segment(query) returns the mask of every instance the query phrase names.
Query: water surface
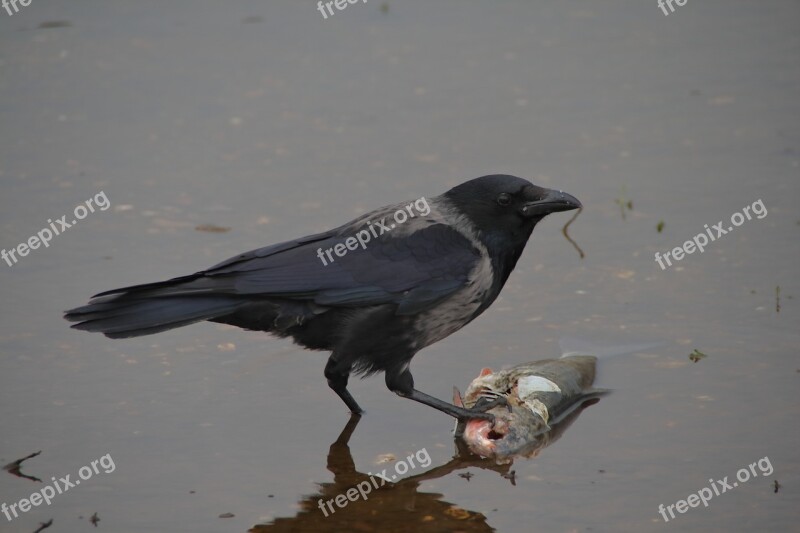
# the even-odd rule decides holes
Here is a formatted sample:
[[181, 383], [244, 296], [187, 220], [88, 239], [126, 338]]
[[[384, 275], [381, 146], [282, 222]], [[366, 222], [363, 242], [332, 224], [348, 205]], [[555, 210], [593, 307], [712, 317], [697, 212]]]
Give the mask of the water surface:
[[[0, 475], [0, 502], [11, 503], [109, 453], [116, 465], [10, 522], [0, 515], [0, 531], [29, 532], [53, 518], [50, 531], [86, 531], [95, 512], [105, 531], [510, 531], [791, 530], [800, 518], [798, 260], [800, 39], [797, 2], [691, 1], [666, 17], [654, 2], [373, 2], [353, 4], [325, 20], [310, 2], [51, 2], [36, 0], [11, 17], [0, 11], [0, 246], [9, 250], [102, 191], [110, 202], [12, 266], [0, 262], [0, 464], [43, 450], [22, 468], [45, 483]], [[601, 362], [598, 384], [616, 391], [586, 412], [541, 456], [501, 469], [455, 453], [448, 417], [388, 393], [381, 378], [352, 382], [352, 392], [368, 412], [355, 427], [322, 376], [326, 354], [303, 351], [286, 341], [219, 325], [199, 324], [151, 337], [117, 341], [70, 330], [59, 315], [99, 291], [191, 273], [242, 251], [333, 227], [379, 205], [438, 194], [461, 181], [494, 172], [511, 173], [576, 195], [586, 207], [570, 231], [587, 255], [583, 260], [559, 232], [570, 214], [555, 214], [541, 223], [498, 301], [474, 323], [416, 356], [412, 367], [418, 389], [448, 399], [453, 384], [463, 388], [481, 369], [558, 356], [560, 337], [578, 337], [597, 347], [663, 340], [657, 349]], [[431, 466], [414, 468], [366, 501], [353, 502], [326, 519], [315, 505], [424, 448]], [[760, 199], [768, 211], [663, 271], [653, 259]], [[657, 506], [670, 505], [766, 456], [775, 472], [758, 476], [665, 524]], [[696, 348], [708, 356], [694, 364], [687, 357]], [[196, 231], [204, 223], [230, 231]]]

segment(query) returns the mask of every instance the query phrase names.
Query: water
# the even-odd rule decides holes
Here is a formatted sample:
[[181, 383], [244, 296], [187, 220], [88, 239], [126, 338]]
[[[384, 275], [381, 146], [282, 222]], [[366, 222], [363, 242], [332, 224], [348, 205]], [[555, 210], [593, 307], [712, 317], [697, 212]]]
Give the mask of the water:
[[[800, 43], [797, 2], [688, 2], [667, 16], [653, 3], [413, 2], [355, 3], [324, 20], [313, 2], [34, 2], [10, 17], [0, 9], [0, 247], [11, 249], [103, 192], [110, 201], [11, 266], [0, 262], [0, 422], [0, 464], [43, 450], [21, 469], [45, 482], [0, 475], [0, 502], [11, 504], [108, 454], [115, 465], [11, 521], [0, 515], [0, 531], [29, 532], [53, 518], [52, 531], [85, 531], [94, 512], [105, 531], [454, 531], [646, 531], [674, 527], [689, 531], [787, 530], [796, 527], [800, 499], [798, 317], [798, 215]], [[412, 367], [420, 390], [448, 399], [453, 384], [463, 388], [481, 369], [558, 356], [562, 336], [582, 338], [592, 347], [664, 341], [663, 347], [602, 361], [597, 383], [616, 392], [590, 408], [548, 449], [505, 470], [455, 453], [448, 417], [387, 392], [381, 378], [351, 382], [354, 396], [367, 411], [348, 440], [328, 455], [349, 417], [322, 377], [325, 357], [262, 334], [204, 323], [149, 337], [118, 341], [70, 330], [59, 314], [103, 290], [190, 273], [245, 250], [333, 227], [379, 205], [438, 194], [464, 180], [496, 171], [518, 175], [577, 196], [586, 207], [569, 232], [587, 255], [583, 260], [559, 232], [571, 214], [554, 214], [541, 224], [498, 301], [472, 325], [419, 353]], [[424, 448], [432, 461], [398, 476], [399, 483], [326, 516], [315, 506]], [[668, 506], [767, 456], [774, 472], [751, 479], [664, 524], [657, 506]], [[671, 250], [761, 199], [767, 211], [662, 271], [653, 255]], [[695, 364], [687, 357], [695, 348], [708, 356]], [[196, 231], [204, 223], [230, 231]]]

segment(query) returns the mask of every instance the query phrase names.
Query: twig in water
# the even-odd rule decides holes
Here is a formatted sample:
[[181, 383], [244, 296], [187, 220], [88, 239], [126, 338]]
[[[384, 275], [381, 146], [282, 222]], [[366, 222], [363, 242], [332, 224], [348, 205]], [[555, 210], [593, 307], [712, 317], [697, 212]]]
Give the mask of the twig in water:
[[570, 226], [583, 210], [583, 207], [580, 207], [575, 213], [570, 220], [566, 223], [562, 229], [562, 232], [565, 237], [573, 246], [579, 253], [581, 259], [583, 259], [585, 255], [583, 251], [579, 246], [568, 234], [568, 227]]
[[45, 529], [49, 528], [53, 523], [53, 519], [48, 520], [50, 521], [45, 522], [41, 522], [40, 525], [33, 533], [39, 533]]
[[35, 457], [41, 454], [41, 450], [27, 456], [9, 463], [2, 468], [13, 475], [19, 477], [29, 479], [36, 482], [42, 482], [42, 480], [38, 478], [21, 473], [21, 469], [22, 463], [28, 459]]

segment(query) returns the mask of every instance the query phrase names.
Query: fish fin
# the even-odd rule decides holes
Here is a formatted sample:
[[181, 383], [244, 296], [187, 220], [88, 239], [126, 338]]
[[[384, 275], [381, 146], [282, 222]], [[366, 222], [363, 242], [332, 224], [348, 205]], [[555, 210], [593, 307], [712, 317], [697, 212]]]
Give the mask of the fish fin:
[[531, 399], [524, 400], [525, 405], [536, 415], [544, 422], [545, 426], [549, 427], [548, 422], [549, 424], [550, 416], [549, 410], [545, 404], [537, 399], [533, 398]]
[[488, 367], [482, 369], [479, 375], [479, 377], [483, 377], [489, 375], [490, 375], [494, 372], [489, 368]]
[[458, 407], [464, 407], [463, 399], [459, 390], [455, 385], [453, 388], [453, 404]]
[[[466, 426], [465, 422], [461, 420], [456, 420], [454, 425], [453, 432], [455, 437], [459, 437], [463, 435], [464, 430]], [[464, 407], [463, 399], [459, 390], [455, 385], [453, 388], [453, 404], [458, 407]]]
[[612, 389], [592, 387], [585, 390], [583, 396], [590, 398], [604, 396], [609, 394], [614, 391]]

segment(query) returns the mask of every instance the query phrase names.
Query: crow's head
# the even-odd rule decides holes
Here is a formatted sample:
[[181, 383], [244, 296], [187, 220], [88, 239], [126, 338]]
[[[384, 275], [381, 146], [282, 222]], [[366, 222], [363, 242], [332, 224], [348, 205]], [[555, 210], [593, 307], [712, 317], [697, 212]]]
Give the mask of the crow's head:
[[524, 244], [536, 224], [546, 216], [551, 213], [576, 209], [582, 206], [576, 198], [566, 193], [537, 186], [524, 179], [513, 176], [497, 174], [485, 176], [468, 181], [449, 190], [444, 195], [460, 212], [467, 216], [484, 238], [494, 241], [501, 240], [510, 245]]

